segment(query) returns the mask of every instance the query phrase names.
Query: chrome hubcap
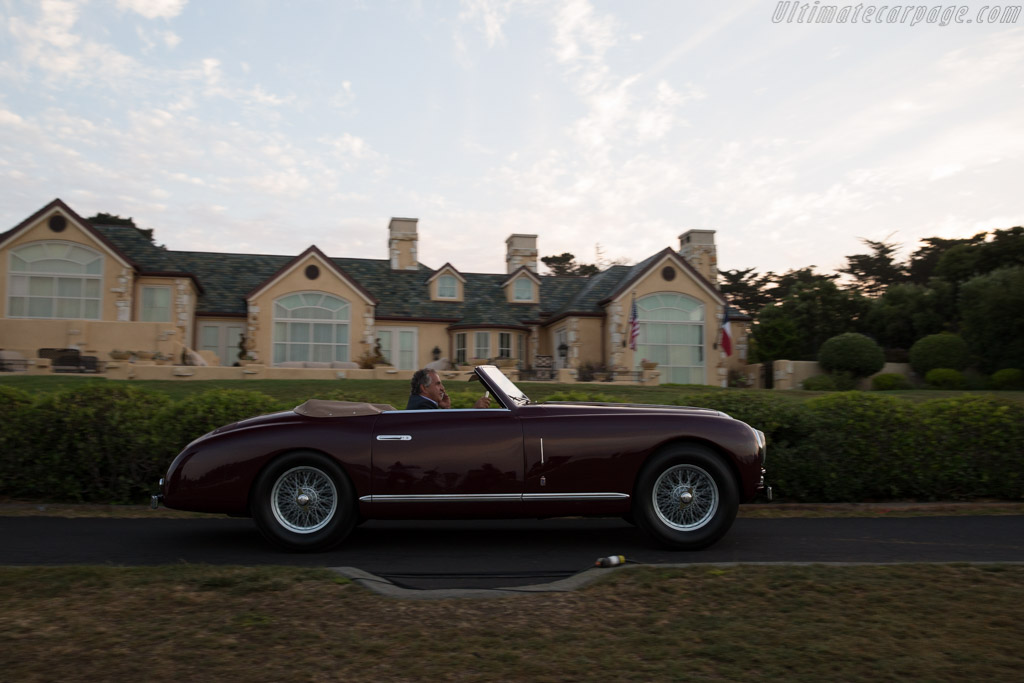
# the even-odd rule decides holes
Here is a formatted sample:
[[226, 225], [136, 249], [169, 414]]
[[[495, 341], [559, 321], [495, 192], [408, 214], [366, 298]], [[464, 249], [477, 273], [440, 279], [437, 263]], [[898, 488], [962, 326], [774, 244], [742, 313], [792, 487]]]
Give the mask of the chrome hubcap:
[[705, 470], [697, 466], [684, 464], [674, 466], [664, 471], [655, 482], [652, 493], [652, 501], [654, 509], [661, 522], [674, 530], [683, 531], [692, 531], [703, 527], [715, 516], [719, 503], [719, 491], [713, 477]]
[[291, 469], [280, 476], [276, 482], [271, 493], [271, 505], [274, 516], [278, 523], [287, 530], [295, 533], [306, 534], [316, 532], [328, 524], [334, 516], [338, 502], [338, 493], [334, 483], [326, 473], [312, 466], [301, 466]]

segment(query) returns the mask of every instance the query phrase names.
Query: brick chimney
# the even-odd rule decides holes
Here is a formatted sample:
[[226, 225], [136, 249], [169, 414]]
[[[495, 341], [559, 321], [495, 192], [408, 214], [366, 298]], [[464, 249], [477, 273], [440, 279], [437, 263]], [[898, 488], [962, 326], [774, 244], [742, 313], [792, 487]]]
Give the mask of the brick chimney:
[[418, 270], [417, 244], [418, 240], [417, 228], [418, 218], [392, 218], [389, 225], [389, 257], [392, 270]]
[[536, 245], [537, 235], [519, 234], [511, 234], [506, 241], [507, 248], [506, 253], [507, 273], [510, 274], [522, 266], [526, 266], [531, 271], [536, 273], [538, 268], [537, 261], [538, 251]]
[[718, 284], [717, 253], [714, 238], [715, 230], [692, 229], [685, 232], [679, 236], [680, 242], [679, 254], [699, 273], [717, 288]]

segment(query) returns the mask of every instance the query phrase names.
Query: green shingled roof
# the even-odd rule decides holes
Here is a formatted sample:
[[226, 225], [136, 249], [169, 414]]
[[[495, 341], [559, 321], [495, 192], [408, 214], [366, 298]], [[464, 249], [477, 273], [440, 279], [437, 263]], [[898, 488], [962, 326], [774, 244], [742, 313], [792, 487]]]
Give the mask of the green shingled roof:
[[[540, 276], [540, 304], [513, 304], [508, 302], [502, 284], [509, 278], [507, 274], [460, 273], [465, 279], [464, 302], [430, 301], [428, 281], [435, 271], [423, 266], [418, 271], [394, 271], [387, 260], [330, 258], [336, 266], [378, 300], [375, 315], [379, 318], [435, 319], [466, 326], [519, 326], [570, 313], [603, 313], [599, 303], [625, 279], [637, 271], [636, 267], [614, 266], [592, 277], [569, 277]], [[266, 282], [293, 260], [294, 256], [173, 251], [155, 245], [138, 230], [129, 226], [93, 225], [95, 229], [141, 269], [142, 273], [179, 273], [191, 275], [202, 288], [196, 313], [208, 315], [245, 315], [246, 296]]]

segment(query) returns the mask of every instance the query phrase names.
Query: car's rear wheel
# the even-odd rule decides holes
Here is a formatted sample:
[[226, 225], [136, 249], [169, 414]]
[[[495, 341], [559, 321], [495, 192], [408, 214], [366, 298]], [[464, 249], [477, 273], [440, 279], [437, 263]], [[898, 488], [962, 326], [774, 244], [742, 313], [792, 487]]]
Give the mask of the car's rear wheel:
[[645, 465], [638, 480], [633, 512], [638, 525], [662, 543], [674, 549], [693, 550], [706, 547], [717, 541], [729, 530], [737, 514], [739, 497], [736, 483], [724, 462], [713, 451], [698, 445], [679, 445], [657, 454]]
[[255, 486], [252, 507], [253, 517], [262, 534], [275, 545], [288, 551], [311, 552], [327, 550], [341, 542], [350, 532], [355, 524], [356, 514], [352, 487], [344, 471], [333, 461], [319, 453], [295, 452], [283, 456], [271, 462], [260, 475]]

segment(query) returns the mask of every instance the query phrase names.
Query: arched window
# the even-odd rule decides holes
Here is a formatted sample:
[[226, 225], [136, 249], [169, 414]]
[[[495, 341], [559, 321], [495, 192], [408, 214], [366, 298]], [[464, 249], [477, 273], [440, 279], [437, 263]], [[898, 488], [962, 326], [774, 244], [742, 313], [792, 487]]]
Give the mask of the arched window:
[[660, 293], [637, 299], [639, 327], [638, 345], [636, 355], [637, 363], [642, 359], [658, 362], [661, 383], [705, 384], [704, 355], [704, 331], [705, 305], [699, 301], [684, 295], [672, 293]]
[[8, 309], [8, 317], [100, 320], [103, 258], [102, 254], [87, 247], [69, 242], [52, 241], [32, 243], [13, 249], [10, 255]]
[[447, 298], [452, 299], [457, 298], [457, 279], [452, 275], [446, 275], [441, 276], [438, 280], [437, 298]]
[[349, 360], [349, 332], [350, 304], [343, 299], [321, 292], [302, 292], [287, 295], [275, 301], [274, 307], [273, 358], [275, 364], [290, 361], [304, 361], [325, 362]]

